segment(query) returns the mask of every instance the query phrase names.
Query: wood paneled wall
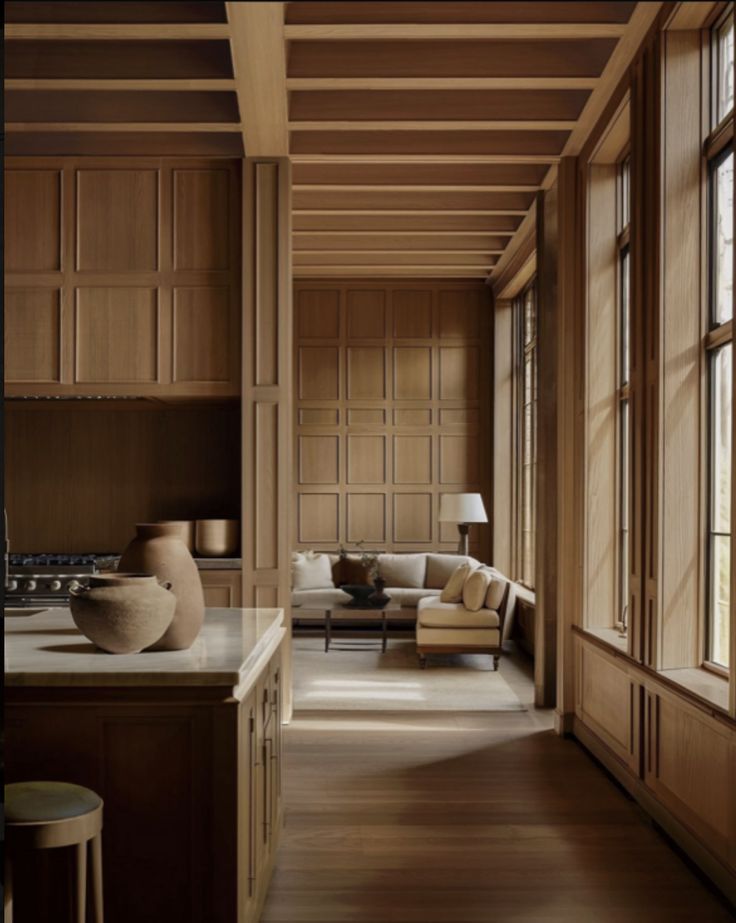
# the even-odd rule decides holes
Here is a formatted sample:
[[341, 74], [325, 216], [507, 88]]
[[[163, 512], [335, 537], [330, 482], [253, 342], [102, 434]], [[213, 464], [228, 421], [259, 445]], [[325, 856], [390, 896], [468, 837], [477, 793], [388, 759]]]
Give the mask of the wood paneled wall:
[[[491, 518], [491, 310], [489, 289], [478, 283], [436, 282], [299, 282], [295, 286], [296, 458], [296, 548], [331, 548], [364, 540], [367, 547], [399, 551], [438, 549], [452, 551], [457, 547], [457, 526], [437, 522], [441, 493], [473, 491], [482, 493]], [[491, 526], [471, 527], [471, 552], [488, 561]]]
[[9, 158], [5, 172], [5, 378], [9, 395], [80, 394], [235, 395], [239, 394], [240, 268], [239, 161], [110, 157], [106, 158]]
[[121, 551], [135, 533], [135, 522], [216, 517], [239, 518], [240, 501], [240, 405], [157, 406], [151, 402], [136, 402], [135, 407], [113, 406], [109, 403], [5, 402], [5, 501], [8, 513], [11, 552], [86, 552]]

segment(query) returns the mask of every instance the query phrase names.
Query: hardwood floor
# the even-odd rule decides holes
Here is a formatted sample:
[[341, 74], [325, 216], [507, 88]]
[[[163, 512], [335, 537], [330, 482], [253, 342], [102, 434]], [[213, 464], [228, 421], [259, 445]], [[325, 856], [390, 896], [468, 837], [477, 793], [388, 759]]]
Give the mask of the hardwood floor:
[[[525, 713], [457, 714], [298, 713], [286, 731], [286, 826], [262, 923], [478, 923], [492, 920], [519, 923], [655, 923], [727, 921], [733, 918], [723, 903], [703, 884], [637, 808], [576, 743], [558, 738], [551, 729], [551, 713], [532, 710]], [[531, 682], [525, 664], [506, 658], [501, 669], [524, 703], [531, 701]]]

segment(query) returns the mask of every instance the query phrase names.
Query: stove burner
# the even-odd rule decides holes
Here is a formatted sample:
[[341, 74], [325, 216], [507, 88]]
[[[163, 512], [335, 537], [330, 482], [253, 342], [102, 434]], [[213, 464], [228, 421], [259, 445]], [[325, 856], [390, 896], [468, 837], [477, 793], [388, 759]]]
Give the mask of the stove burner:
[[95, 554], [53, 554], [11, 554], [9, 559], [10, 567], [29, 566], [47, 567], [62, 566], [74, 566], [95, 565], [97, 558]]

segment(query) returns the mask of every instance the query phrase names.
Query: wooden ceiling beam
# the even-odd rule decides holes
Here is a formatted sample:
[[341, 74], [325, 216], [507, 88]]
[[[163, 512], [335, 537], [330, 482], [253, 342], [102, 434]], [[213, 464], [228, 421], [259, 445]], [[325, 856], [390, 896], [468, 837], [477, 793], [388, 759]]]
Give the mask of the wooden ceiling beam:
[[78, 41], [163, 40], [196, 40], [229, 39], [229, 30], [227, 24], [202, 22], [184, 23], [162, 23], [6, 23], [4, 33], [6, 40]]
[[488, 267], [452, 266], [437, 266], [429, 265], [407, 266], [398, 265], [390, 266], [294, 266], [294, 274], [295, 278], [304, 277], [316, 278], [329, 277], [365, 277], [376, 279], [382, 274], [388, 276], [407, 276], [425, 279], [429, 277], [450, 278], [472, 278], [485, 279], [488, 272]]
[[402, 132], [419, 131], [447, 132], [472, 131], [573, 131], [579, 122], [574, 119], [545, 120], [414, 120], [317, 120], [289, 121], [288, 126], [291, 132], [319, 131], [323, 132], [380, 131]]
[[4, 82], [5, 91], [171, 91], [194, 92], [200, 91], [231, 92], [237, 88], [234, 79], [220, 78], [137, 79], [79, 78], [6, 78]]
[[373, 236], [385, 239], [393, 237], [402, 238], [406, 236], [413, 237], [436, 237], [440, 238], [451, 237], [512, 237], [515, 232], [508, 230], [425, 230], [407, 229], [402, 231], [396, 230], [362, 230], [358, 229], [324, 230], [297, 229], [292, 232], [295, 237], [320, 237], [324, 236], [336, 238], [355, 236]]
[[417, 256], [426, 255], [462, 255], [495, 256], [501, 255], [504, 251], [500, 249], [495, 250], [489, 249], [468, 249], [464, 248], [446, 249], [441, 248], [416, 250], [412, 249], [395, 248], [369, 249], [365, 248], [352, 250], [322, 249], [299, 249], [294, 251], [294, 255], [305, 256], [323, 256], [327, 254], [334, 256], [379, 255], [397, 254]]
[[526, 209], [379, 209], [326, 209], [294, 208], [292, 214], [307, 216], [371, 216], [375, 215], [384, 216], [416, 216], [426, 217], [435, 215], [444, 216], [467, 216], [471, 215], [492, 216], [524, 216], [528, 213]]
[[335, 77], [287, 77], [287, 89], [297, 91], [340, 91], [351, 90], [374, 91], [397, 90], [579, 90], [592, 89], [596, 86], [598, 78], [591, 76], [540, 77], [538, 76], [456, 77], [351, 77], [333, 76]]
[[285, 38], [290, 41], [329, 41], [362, 40], [402, 41], [439, 39], [456, 41], [469, 40], [564, 40], [619, 39], [624, 33], [625, 26], [619, 23], [591, 22], [568, 23], [546, 22], [489, 23], [421, 23], [287, 24], [284, 30]]
[[226, 2], [226, 8], [234, 72], [243, 131], [245, 152], [249, 156], [285, 157], [289, 154], [288, 109], [286, 82], [286, 54], [284, 36], [284, 2]]

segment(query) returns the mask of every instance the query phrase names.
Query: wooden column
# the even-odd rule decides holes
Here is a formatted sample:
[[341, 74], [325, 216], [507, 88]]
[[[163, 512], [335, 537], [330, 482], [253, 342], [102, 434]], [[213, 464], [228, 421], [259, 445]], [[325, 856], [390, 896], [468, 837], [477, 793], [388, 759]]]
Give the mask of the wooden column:
[[510, 462], [516, 457], [514, 445], [515, 441], [514, 370], [513, 302], [509, 300], [498, 300], [494, 308], [494, 341], [493, 438], [493, 539], [491, 560], [494, 566], [510, 577], [516, 576], [513, 558], [513, 499], [515, 495], [514, 483], [516, 466]]
[[291, 516], [292, 364], [291, 229], [291, 187], [289, 159], [279, 157], [256, 157], [244, 160], [243, 242], [243, 469], [242, 492], [243, 553], [243, 606], [283, 607], [287, 631], [283, 664], [284, 717], [288, 721], [292, 708], [291, 677], [291, 647], [290, 564], [292, 531]]
[[580, 623], [583, 585], [584, 502], [584, 412], [585, 382], [584, 373], [585, 325], [582, 296], [583, 248], [581, 194], [577, 158], [565, 157], [560, 161], [558, 182], [557, 327], [557, 516], [556, 529], [558, 554], [556, 595], [557, 617], [557, 675], [556, 728], [559, 733], [569, 733], [574, 712], [574, 651], [572, 626]]
[[560, 317], [558, 293], [558, 189], [556, 185], [546, 192], [538, 194], [537, 205], [538, 364], [536, 564], [535, 585], [535, 704], [540, 707], [554, 707], [556, 692], [556, 661], [557, 587], [559, 568], [559, 551], [556, 531], [558, 516], [558, 437], [557, 432], [559, 379], [557, 349]]

